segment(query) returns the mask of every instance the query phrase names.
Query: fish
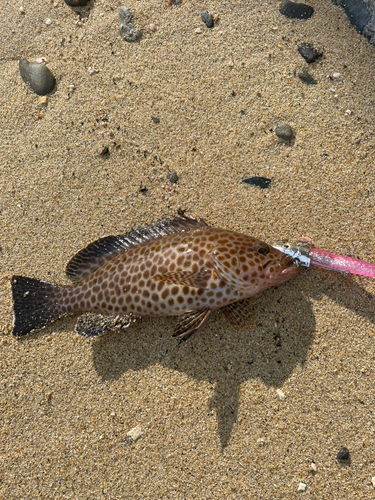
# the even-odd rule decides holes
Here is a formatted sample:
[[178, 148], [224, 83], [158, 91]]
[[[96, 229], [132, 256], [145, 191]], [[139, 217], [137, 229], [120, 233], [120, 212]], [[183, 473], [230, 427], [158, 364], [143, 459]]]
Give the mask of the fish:
[[125, 328], [140, 317], [178, 316], [173, 335], [181, 341], [187, 340], [205, 324], [215, 309], [227, 307], [271, 287], [287, 281], [298, 273], [298, 268], [290, 257], [273, 247], [251, 236], [207, 225], [203, 220], [183, 216], [159, 220], [156, 224], [132, 230], [122, 235], [104, 237], [88, 245], [71, 258], [66, 267], [66, 275], [73, 283], [68, 286], [51, 283], [34, 278], [15, 275], [11, 278], [13, 305], [13, 335], [19, 337], [42, 328], [64, 315], [80, 313], [84, 315], [77, 321], [76, 333], [89, 337], [100, 335], [117, 327]]

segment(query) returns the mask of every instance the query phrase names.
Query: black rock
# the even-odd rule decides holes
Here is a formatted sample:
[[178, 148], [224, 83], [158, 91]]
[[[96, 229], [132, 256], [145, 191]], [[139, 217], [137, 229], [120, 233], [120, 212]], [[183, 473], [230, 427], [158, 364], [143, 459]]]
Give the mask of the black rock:
[[309, 72], [307, 68], [304, 68], [298, 72], [298, 77], [305, 83], [309, 85], [316, 85], [317, 83], [317, 82], [314, 78]]
[[119, 17], [121, 22], [121, 26], [120, 33], [123, 39], [128, 42], [134, 42], [140, 39], [142, 35], [142, 31], [136, 29], [133, 25], [133, 17], [129, 9], [125, 7], [120, 7], [119, 12]]
[[293, 131], [291, 127], [287, 124], [281, 124], [277, 126], [275, 132], [278, 137], [284, 140], [289, 141], [293, 138]]
[[344, 447], [338, 452], [337, 457], [337, 459], [340, 460], [348, 460], [350, 455], [349, 450], [345, 447]]
[[157, 124], [160, 123], [160, 119], [156, 117], [151, 116], [152, 121]]
[[175, 184], [177, 183], [179, 178], [178, 179], [178, 174], [174, 171], [168, 171], [167, 175], [167, 179], [170, 183]]
[[372, 25], [374, 23], [371, 20], [371, 14], [366, 3], [367, 3], [371, 8], [371, 2], [365, 2], [362, 0], [333, 0], [333, 4], [334, 3], [343, 7], [347, 15], [350, 22], [356, 29], [360, 33], [362, 33], [367, 24], [371, 21]]
[[77, 7], [86, 6], [89, 0], [64, 0], [67, 5], [71, 7]]
[[298, 50], [301, 56], [305, 59], [307, 63], [311, 63], [315, 62], [318, 58], [322, 57], [323, 53], [315, 49], [312, 44], [308, 43], [302, 43], [298, 45]]
[[205, 11], [201, 13], [201, 19], [206, 26], [206, 27], [211, 29], [212, 28], [214, 27], [214, 19], [212, 15], [207, 12], [209, 11]]
[[139, 192], [143, 193], [147, 192], [147, 188], [148, 187], [144, 186], [139, 188]]
[[242, 183], [253, 185], [262, 189], [266, 189], [271, 187], [271, 179], [264, 177], [253, 176], [253, 177], [246, 178], [242, 179]]
[[109, 155], [109, 149], [108, 147], [104, 147], [100, 154], [101, 156], [105, 156]]
[[293, 19], [295, 18], [300, 19], [309, 19], [313, 15], [314, 11], [313, 7], [302, 3], [296, 3], [289, 0], [283, 0], [279, 10], [281, 14], [285, 15], [287, 17]]
[[46, 65], [34, 62], [30, 62], [25, 59], [21, 58], [19, 61], [19, 68], [21, 76], [25, 83], [29, 85], [34, 92], [39, 95], [45, 95], [49, 93], [54, 89], [56, 82], [55, 78]]

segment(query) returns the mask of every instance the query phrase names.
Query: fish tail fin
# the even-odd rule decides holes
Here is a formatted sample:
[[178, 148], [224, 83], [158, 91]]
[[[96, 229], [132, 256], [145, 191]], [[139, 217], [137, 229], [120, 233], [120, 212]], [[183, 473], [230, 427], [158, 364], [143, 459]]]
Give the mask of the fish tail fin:
[[63, 312], [57, 300], [57, 293], [62, 287], [57, 285], [32, 278], [20, 276], [13, 276], [11, 280], [13, 302], [14, 304], [14, 313], [13, 336], [24, 336], [33, 330], [41, 328], [53, 321], [63, 314]]

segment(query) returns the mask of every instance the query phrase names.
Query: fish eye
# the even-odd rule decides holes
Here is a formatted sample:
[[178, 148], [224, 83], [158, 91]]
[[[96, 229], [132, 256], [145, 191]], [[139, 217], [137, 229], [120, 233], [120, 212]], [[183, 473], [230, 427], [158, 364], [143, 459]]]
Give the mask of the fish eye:
[[257, 249], [258, 252], [262, 254], [267, 254], [269, 251], [269, 249], [265, 247], [261, 247]]

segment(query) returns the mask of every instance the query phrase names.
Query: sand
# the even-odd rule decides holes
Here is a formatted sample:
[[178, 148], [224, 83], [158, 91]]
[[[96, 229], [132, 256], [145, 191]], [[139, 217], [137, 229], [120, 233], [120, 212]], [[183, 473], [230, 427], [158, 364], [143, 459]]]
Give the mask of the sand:
[[[351, 27], [343, 11], [326, 0], [310, 0], [316, 11], [309, 21], [290, 20], [278, 14], [279, 1], [246, 0], [184, 1], [179, 6], [169, 5], [167, 0], [127, 0], [136, 27], [144, 30], [140, 43], [129, 44], [121, 39], [117, 14], [121, 1], [97, 0], [86, 21], [77, 24], [75, 14], [60, 0], [2, 2], [1, 23], [0, 129], [1, 133], [0, 178], [0, 344], [0, 411], [1, 452], [0, 497], [10, 499], [244, 499], [335, 498], [358, 499], [373, 498], [374, 454], [374, 345], [375, 281], [364, 277], [349, 277], [315, 268], [302, 271], [296, 279], [254, 297], [254, 319], [244, 330], [234, 329], [219, 310], [201, 332], [179, 347], [171, 337], [175, 318], [144, 319], [125, 331], [90, 340], [74, 335], [75, 318], [69, 317], [19, 340], [11, 336], [12, 312], [9, 275], [20, 274], [66, 284], [65, 265], [72, 255], [91, 241], [186, 210], [186, 215], [203, 217], [209, 224], [247, 233], [273, 244], [295, 241], [300, 236], [310, 236], [320, 248], [374, 261], [374, 125], [375, 79], [374, 48]], [[44, 106], [19, 77], [18, 58], [45, 57], [58, 82], [55, 91]], [[324, 51], [324, 58], [309, 67], [319, 84], [308, 87], [294, 75], [306, 64], [296, 49], [300, 42], [310, 42]], [[273, 132], [279, 123], [289, 123], [296, 134], [292, 144], [284, 144]], [[241, 184], [241, 178], [254, 175], [270, 177], [270, 190]], [[213, 30], [206, 29], [199, 17], [204, 9], [219, 17]], [[350, 452], [350, 463], [339, 464], [335, 456], [344, 445]], [[179, 183], [172, 185], [165, 179], [169, 169], [178, 172]], [[138, 425], [144, 433], [133, 443], [127, 433]], [[300, 482], [306, 484], [306, 492], [296, 493]], [[108, 146], [109, 158], [99, 155]]]

